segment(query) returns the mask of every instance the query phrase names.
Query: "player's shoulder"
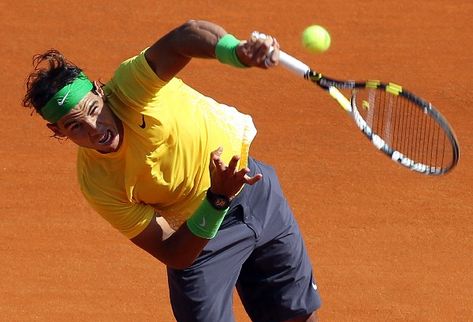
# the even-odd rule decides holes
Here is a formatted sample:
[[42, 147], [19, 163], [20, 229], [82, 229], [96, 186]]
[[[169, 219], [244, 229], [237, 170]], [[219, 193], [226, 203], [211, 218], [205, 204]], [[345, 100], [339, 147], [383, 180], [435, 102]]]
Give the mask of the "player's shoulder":
[[145, 55], [147, 48], [136, 55], [128, 58], [121, 62], [117, 68], [114, 73], [114, 79], [121, 80], [123, 77], [126, 81], [129, 76], [133, 75], [133, 78], [141, 82], [150, 83], [155, 83], [160, 85], [158, 86], [163, 86], [166, 82], [160, 79], [155, 73], [152, 69], [147, 60]]

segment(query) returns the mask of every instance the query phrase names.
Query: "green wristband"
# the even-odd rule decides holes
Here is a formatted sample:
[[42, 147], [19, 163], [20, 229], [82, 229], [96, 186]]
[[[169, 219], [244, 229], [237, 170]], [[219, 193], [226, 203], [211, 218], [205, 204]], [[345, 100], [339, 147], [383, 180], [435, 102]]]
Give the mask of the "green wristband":
[[228, 211], [228, 208], [224, 210], [218, 210], [213, 207], [206, 198], [199, 207], [194, 213], [186, 222], [187, 226], [192, 233], [197, 236], [203, 238], [207, 239], [211, 239], [215, 237], [222, 222], [225, 216]]
[[218, 60], [222, 63], [230, 65], [236, 67], [241, 68], [245, 68], [249, 67], [243, 64], [242, 64], [238, 57], [236, 53], [236, 48], [241, 42], [231, 34], [227, 34], [221, 38], [217, 43], [215, 50], [215, 54]]

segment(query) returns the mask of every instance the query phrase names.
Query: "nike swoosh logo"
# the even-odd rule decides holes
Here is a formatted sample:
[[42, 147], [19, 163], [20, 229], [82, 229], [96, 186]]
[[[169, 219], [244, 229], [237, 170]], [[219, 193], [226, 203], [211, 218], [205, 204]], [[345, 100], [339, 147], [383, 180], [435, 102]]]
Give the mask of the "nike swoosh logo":
[[146, 126], [146, 123], [144, 117], [144, 115], [142, 115], [142, 124], [140, 126], [143, 130]]
[[202, 217], [202, 219], [201, 223], [198, 224], [202, 227], [205, 227], [206, 225], [206, 221], [205, 217]]
[[63, 98], [59, 100], [58, 98], [57, 103], [59, 106], [63, 106], [63, 105], [68, 96], [71, 91], [70, 88]]
[[317, 290], [317, 285], [313, 282], [312, 281], [312, 286], [314, 290]]

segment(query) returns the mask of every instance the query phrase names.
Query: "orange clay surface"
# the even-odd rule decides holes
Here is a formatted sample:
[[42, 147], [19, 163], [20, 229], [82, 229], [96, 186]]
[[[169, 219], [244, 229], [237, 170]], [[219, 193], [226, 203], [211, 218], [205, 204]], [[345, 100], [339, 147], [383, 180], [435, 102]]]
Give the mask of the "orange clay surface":
[[[327, 0], [313, 1], [212, 1], [208, 0], [164, 1], [96, 1], [22, 0], [0, 2], [0, 86], [1, 90], [0, 169], [0, 321], [173, 321], [169, 300], [164, 266], [134, 246], [91, 210], [80, 194], [75, 175], [75, 146], [69, 142], [59, 142], [52, 138], [42, 119], [21, 106], [25, 78], [32, 69], [31, 56], [55, 47], [85, 70], [90, 77], [106, 82], [120, 62], [150, 45], [167, 31], [191, 18], [215, 21], [240, 38], [246, 38], [254, 29], [276, 36], [284, 50], [300, 58], [315, 69], [335, 78], [376, 79], [396, 82], [426, 98], [439, 108], [454, 127], [462, 148], [460, 164], [452, 173], [444, 177], [430, 178], [403, 169], [375, 150], [334, 101], [317, 88], [280, 68], [269, 71], [236, 69], [208, 60], [193, 60], [179, 77], [203, 93], [252, 115], [259, 131], [252, 150], [252, 156], [274, 165], [301, 227], [315, 271], [323, 301], [319, 315], [322, 321], [473, 321], [473, 170], [473, 115], [472, 66], [473, 38], [472, 28], [473, 2], [466, 0], [399, 1], [395, 2]], [[331, 32], [332, 46], [325, 54], [311, 55], [303, 50], [300, 41], [301, 31], [313, 22], [324, 26]], [[235, 295], [236, 321], [249, 321], [239, 300]]]

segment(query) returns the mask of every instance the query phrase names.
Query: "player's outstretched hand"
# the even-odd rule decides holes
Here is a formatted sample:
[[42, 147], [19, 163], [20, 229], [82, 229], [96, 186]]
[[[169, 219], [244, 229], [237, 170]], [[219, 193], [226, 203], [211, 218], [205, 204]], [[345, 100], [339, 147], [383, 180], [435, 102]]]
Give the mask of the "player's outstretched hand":
[[[279, 44], [275, 38], [271, 36], [256, 32], [253, 32], [248, 40], [242, 42], [236, 49], [237, 54], [240, 61], [247, 66], [259, 67], [266, 69], [275, 66], [279, 63]], [[271, 47], [274, 50], [271, 52]]]
[[236, 169], [240, 157], [234, 155], [227, 166], [220, 158], [224, 148], [219, 147], [219, 148], [211, 153], [209, 168], [210, 172], [211, 184], [210, 190], [214, 193], [228, 197], [231, 200], [240, 190], [244, 184], [248, 184], [252, 185], [262, 178], [262, 174], [257, 174], [253, 176], [249, 176], [250, 169], [246, 168], [239, 170]]

